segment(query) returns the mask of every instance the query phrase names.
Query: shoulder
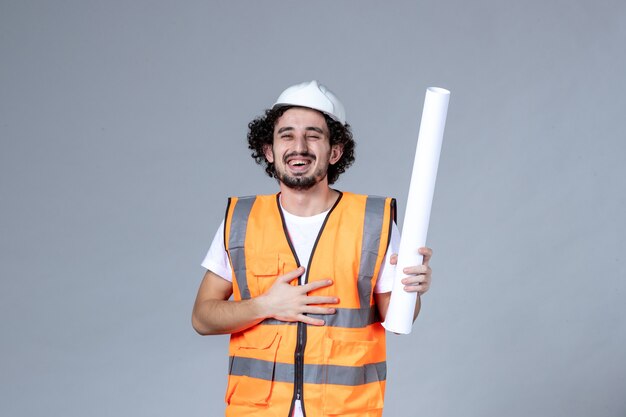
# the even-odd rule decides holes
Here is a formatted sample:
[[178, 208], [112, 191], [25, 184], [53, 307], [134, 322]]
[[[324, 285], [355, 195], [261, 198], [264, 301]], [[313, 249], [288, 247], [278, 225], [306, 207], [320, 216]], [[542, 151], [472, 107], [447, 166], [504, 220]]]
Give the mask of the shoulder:
[[225, 218], [226, 229], [230, 229], [232, 222], [246, 223], [248, 218], [254, 213], [258, 216], [261, 212], [264, 215], [275, 213], [278, 213], [278, 195], [251, 195], [253, 196], [230, 197], [227, 204]]
[[347, 192], [342, 192], [342, 201], [345, 207], [361, 207], [361, 210], [368, 212], [376, 213], [377, 212], [394, 222], [397, 220], [397, 210], [395, 198], [373, 195], [358, 194]]
[[276, 201], [278, 194], [270, 194], [266, 195], [256, 195], [236, 196], [232, 196], [227, 199], [229, 204], [235, 203], [241, 201], [253, 201], [251, 202], [258, 201]]
[[362, 203], [370, 202], [374, 204], [389, 204], [395, 207], [395, 198], [375, 195], [371, 195], [359, 194], [348, 192], [342, 192], [342, 201], [345, 201], [347, 203]]
[[341, 191], [343, 198], [368, 199], [368, 198], [375, 199], [380, 199], [384, 200], [389, 199], [394, 199], [393, 197], [389, 197], [370, 194], [362, 194], [349, 192], [345, 191]]
[[231, 211], [236, 207], [234, 206], [251, 208], [254, 205], [262, 204], [265, 205], [269, 205], [276, 204], [277, 198], [277, 194], [273, 194], [271, 195], [258, 195], [236, 196], [232, 196], [228, 198], [227, 203], [226, 213], [233, 212]]

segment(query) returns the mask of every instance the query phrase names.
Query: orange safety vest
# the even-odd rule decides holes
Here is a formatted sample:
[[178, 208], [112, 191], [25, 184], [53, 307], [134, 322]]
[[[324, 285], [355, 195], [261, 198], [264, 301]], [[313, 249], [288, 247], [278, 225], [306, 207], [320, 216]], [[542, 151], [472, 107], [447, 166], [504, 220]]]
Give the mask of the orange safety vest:
[[[307, 282], [332, 278], [333, 285], [313, 291], [308, 295], [337, 296], [340, 300], [333, 315], [309, 315], [326, 321], [324, 326], [307, 325], [301, 322], [284, 322], [269, 318], [256, 325], [231, 335], [229, 351], [229, 373], [226, 397], [226, 416], [291, 417], [294, 400], [300, 398], [305, 417], [332, 416], [347, 416], [372, 417], [382, 415], [386, 373], [385, 331], [381, 324], [372, 293], [390, 240], [392, 223], [395, 219], [395, 199], [342, 193], [328, 214], [319, 232], [307, 269]], [[233, 296], [235, 301], [253, 298], [268, 291], [277, 277], [298, 268], [299, 261], [290, 241], [279, 202], [279, 195], [229, 198], [225, 221], [224, 240], [233, 273]], [[295, 279], [291, 285], [300, 285]]]

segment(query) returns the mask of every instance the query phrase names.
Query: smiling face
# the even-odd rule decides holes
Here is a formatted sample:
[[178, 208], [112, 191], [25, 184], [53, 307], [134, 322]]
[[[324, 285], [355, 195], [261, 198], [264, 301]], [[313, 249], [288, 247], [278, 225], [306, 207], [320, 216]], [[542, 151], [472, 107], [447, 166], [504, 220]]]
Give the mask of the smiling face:
[[328, 166], [337, 162], [343, 153], [340, 145], [330, 145], [329, 132], [325, 119], [322, 114], [315, 110], [299, 107], [287, 109], [274, 125], [273, 146], [266, 146], [264, 150], [265, 156], [269, 163], [273, 163], [278, 180], [287, 187], [298, 190], [307, 190], [320, 183], [328, 185], [327, 174]]

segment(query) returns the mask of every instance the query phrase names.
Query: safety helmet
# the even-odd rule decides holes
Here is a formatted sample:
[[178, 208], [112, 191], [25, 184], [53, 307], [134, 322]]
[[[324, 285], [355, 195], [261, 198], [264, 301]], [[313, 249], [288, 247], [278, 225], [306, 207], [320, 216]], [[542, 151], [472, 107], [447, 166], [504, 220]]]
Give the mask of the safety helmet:
[[285, 106], [299, 106], [311, 108], [322, 112], [342, 124], [346, 123], [345, 109], [343, 105], [335, 95], [323, 85], [319, 84], [315, 79], [314, 81], [301, 83], [287, 88], [281, 93], [273, 107], [274, 108]]

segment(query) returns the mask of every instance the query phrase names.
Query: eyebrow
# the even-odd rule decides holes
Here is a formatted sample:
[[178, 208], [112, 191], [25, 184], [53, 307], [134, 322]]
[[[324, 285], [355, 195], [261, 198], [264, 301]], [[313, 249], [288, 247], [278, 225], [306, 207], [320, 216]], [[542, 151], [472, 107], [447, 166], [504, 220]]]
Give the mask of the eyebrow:
[[307, 131], [311, 130], [316, 132], [320, 134], [322, 134], [324, 133], [322, 129], [318, 127], [313, 126], [305, 128]]
[[[312, 126], [305, 128], [305, 130], [310, 131], [314, 131], [320, 134], [322, 134], [324, 133], [322, 129], [318, 127]], [[287, 131], [291, 131], [295, 128], [288, 126], [280, 128], [277, 132], [277, 134], [280, 134]]]

